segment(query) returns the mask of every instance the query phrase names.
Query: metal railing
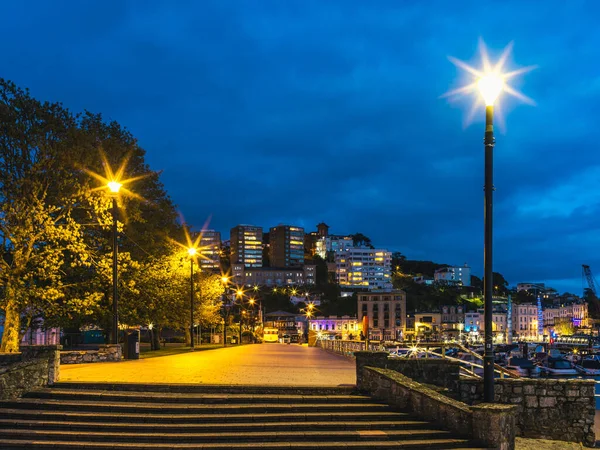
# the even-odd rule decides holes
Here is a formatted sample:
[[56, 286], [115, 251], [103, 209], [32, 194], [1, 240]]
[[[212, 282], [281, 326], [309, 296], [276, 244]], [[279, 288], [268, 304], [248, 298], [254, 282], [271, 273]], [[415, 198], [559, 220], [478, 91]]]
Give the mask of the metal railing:
[[[417, 358], [422, 353], [424, 358], [442, 358], [461, 363], [461, 374], [469, 377], [480, 378], [482, 377], [474, 372], [476, 368], [483, 369], [483, 357], [459, 343], [430, 342], [424, 343], [419, 343], [404, 345], [399, 345], [395, 347], [404, 350], [409, 350], [408, 358]], [[365, 341], [325, 340], [318, 339], [316, 345], [319, 347], [345, 356], [354, 357], [353, 353], [357, 351], [363, 351], [366, 347]], [[447, 355], [446, 350], [452, 348], [456, 348], [465, 353], [470, 355], [481, 363], [471, 361], [467, 361]], [[494, 371], [499, 374], [500, 378], [520, 378], [520, 376], [516, 371], [510, 370], [496, 364], [494, 364]], [[385, 346], [379, 343], [369, 343], [369, 351], [390, 351]], [[440, 348], [439, 352], [433, 351]]]

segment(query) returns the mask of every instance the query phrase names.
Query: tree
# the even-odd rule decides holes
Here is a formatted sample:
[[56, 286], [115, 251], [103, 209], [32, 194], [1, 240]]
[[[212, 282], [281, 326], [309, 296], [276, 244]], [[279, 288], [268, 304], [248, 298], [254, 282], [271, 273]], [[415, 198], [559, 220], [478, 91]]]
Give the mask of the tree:
[[356, 247], [361, 247], [361, 246], [373, 249], [374, 248], [372, 244], [371, 239], [361, 233], [356, 233], [352, 235], [349, 235], [352, 237], [353, 241], [353, 245]]
[[75, 149], [76, 121], [60, 104], [41, 103], [10, 82], [0, 79], [0, 237], [1, 241], [0, 278], [3, 289], [0, 307], [5, 313], [5, 325], [0, 352], [16, 352], [19, 348], [22, 313], [36, 314], [49, 308], [71, 311], [87, 311], [101, 300], [101, 296], [96, 292], [90, 292], [84, 289], [71, 296], [66, 295], [73, 287], [63, 284], [63, 273], [70, 267], [90, 267], [90, 255], [83, 243], [83, 227], [74, 219], [74, 210], [89, 205], [89, 196], [74, 171], [72, 161], [79, 158]]

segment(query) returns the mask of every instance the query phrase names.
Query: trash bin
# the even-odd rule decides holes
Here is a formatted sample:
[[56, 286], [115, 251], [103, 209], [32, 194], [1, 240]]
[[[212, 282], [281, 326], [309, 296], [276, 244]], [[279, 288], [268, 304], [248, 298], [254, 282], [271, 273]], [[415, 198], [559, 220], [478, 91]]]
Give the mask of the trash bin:
[[124, 359], [139, 359], [139, 334], [137, 330], [127, 330], [125, 334], [124, 351]]

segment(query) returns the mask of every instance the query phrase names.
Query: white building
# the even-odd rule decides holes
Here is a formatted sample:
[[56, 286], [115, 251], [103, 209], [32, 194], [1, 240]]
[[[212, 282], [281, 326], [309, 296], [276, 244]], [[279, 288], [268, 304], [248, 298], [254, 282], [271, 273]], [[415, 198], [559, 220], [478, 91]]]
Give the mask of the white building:
[[471, 286], [471, 268], [466, 264], [463, 266], [450, 266], [442, 268], [436, 270], [434, 274], [434, 281], [448, 284], [452, 284], [466, 286]]
[[310, 319], [310, 329], [317, 332], [320, 339], [340, 339], [344, 340], [353, 339], [358, 339], [360, 336], [361, 328], [356, 317], [353, 317], [345, 315], [340, 317], [336, 316], [331, 316], [327, 317], [323, 316], [319, 316]]
[[330, 235], [319, 237], [316, 243], [316, 254], [320, 256], [321, 258], [326, 259], [327, 255], [327, 252], [332, 252], [343, 251], [348, 249], [354, 247], [353, 237], [349, 236], [340, 236]]
[[513, 305], [513, 329], [519, 338], [538, 338], [539, 333], [538, 328], [538, 311], [536, 305], [529, 303], [523, 303], [525, 304]]
[[366, 288], [369, 290], [391, 290], [393, 286], [391, 280], [391, 252], [381, 249], [355, 248], [350, 248], [335, 252], [336, 274], [337, 281], [342, 288], [347, 287]]
[[530, 291], [538, 291], [542, 292], [545, 291], [545, 283], [537, 283], [525, 282], [523, 283], [517, 283], [517, 291], [523, 291], [521, 290]]

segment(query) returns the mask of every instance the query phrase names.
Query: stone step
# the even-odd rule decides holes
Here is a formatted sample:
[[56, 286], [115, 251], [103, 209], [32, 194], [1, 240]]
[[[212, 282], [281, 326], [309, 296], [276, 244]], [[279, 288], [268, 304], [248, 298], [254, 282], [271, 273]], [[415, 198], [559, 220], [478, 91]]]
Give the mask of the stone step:
[[16, 440], [73, 441], [88, 442], [139, 443], [205, 443], [226, 442], [231, 444], [253, 442], [257, 443], [276, 442], [299, 442], [303, 441], [322, 442], [371, 441], [403, 440], [412, 439], [422, 440], [429, 439], [445, 439], [452, 438], [452, 434], [446, 431], [425, 429], [405, 430], [363, 430], [359, 431], [351, 430], [335, 431], [331, 430], [315, 431], [249, 432], [239, 432], [235, 429], [225, 433], [175, 433], [113, 432], [103, 431], [87, 432], [56, 430], [42, 430], [2, 429], [3, 438]]
[[294, 422], [317, 421], [321, 422], [336, 421], [347, 421], [374, 422], [378, 420], [405, 420], [412, 417], [407, 413], [394, 411], [364, 411], [350, 412], [346, 411], [328, 412], [318, 411], [297, 413], [297, 412], [233, 414], [229, 415], [221, 413], [209, 414], [171, 414], [131, 412], [101, 412], [42, 410], [26, 409], [0, 408], [0, 418], [26, 420], [59, 421], [95, 423], [193, 423], [239, 423], [254, 422], [258, 423], [265, 422]]
[[131, 383], [82, 382], [58, 382], [53, 385], [55, 389], [89, 390], [97, 390], [141, 392], [197, 393], [264, 394], [303, 395], [348, 395], [357, 393], [355, 385], [327, 386], [264, 386], [242, 385], [213, 385], [191, 384], [175, 384], [157, 383], [153, 384]]
[[99, 400], [113, 402], [141, 402], [211, 404], [228, 403], [309, 403], [313, 404], [322, 403], [332, 404], [339, 403], [373, 403], [372, 399], [367, 396], [345, 394], [317, 395], [310, 395], [298, 394], [288, 395], [280, 393], [276, 394], [250, 394], [228, 393], [183, 393], [159, 392], [122, 391], [46, 388], [32, 391], [25, 394], [23, 398], [33, 398], [62, 400], [93, 401]]
[[[298, 442], [238, 443], [233, 448], [231, 443], [212, 443], [199, 445], [192, 443], [175, 444], [171, 443], [152, 443], [152, 450], [163, 450], [197, 449], [208, 450], [250, 449], [271, 450], [296, 449], [359, 450], [389, 450], [422, 449], [434, 450], [465, 449], [471, 449], [482, 448], [475, 443], [466, 439], [410, 439], [395, 441], [377, 441], [333, 442], [308, 441]], [[74, 449], [99, 450], [115, 449], [124, 450], [148, 450], [147, 443], [92, 443], [88, 441], [67, 441], [17, 440], [0, 438], [0, 448], [4, 450], [39, 449], [67, 450]]]
[[[166, 423], [88, 422], [58, 420], [54, 421], [44, 420], [25, 420], [14, 418], [10, 419], [0, 419], [0, 429], [64, 430], [75, 431], [141, 432], [158, 433], [213, 433], [217, 432], [226, 433], [232, 431], [232, 423]], [[324, 421], [254, 422], [246, 422], [236, 423], [233, 429], [237, 432], [259, 431], [278, 432], [292, 431], [353, 430], [379, 430], [402, 429], [414, 430], [427, 428], [432, 429], [432, 425], [424, 420], [405, 420], [347, 421]]]
[[0, 408], [23, 409], [42, 409], [78, 411], [132, 412], [147, 413], [192, 414], [225, 413], [233, 415], [247, 413], [303, 412], [318, 411], [326, 412], [345, 411], [390, 411], [390, 406], [378, 403], [342, 403], [328, 404], [316, 403], [288, 404], [278, 403], [220, 404], [154, 403], [87, 401], [75, 401], [29, 398], [0, 401]]

